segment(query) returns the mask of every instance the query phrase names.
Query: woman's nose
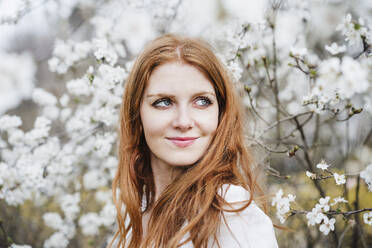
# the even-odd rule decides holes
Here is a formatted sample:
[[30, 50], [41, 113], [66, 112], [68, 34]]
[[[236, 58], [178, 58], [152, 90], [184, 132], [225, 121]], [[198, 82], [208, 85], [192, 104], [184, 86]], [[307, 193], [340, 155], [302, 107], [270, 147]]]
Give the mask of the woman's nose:
[[194, 121], [192, 117], [191, 112], [187, 107], [188, 106], [178, 106], [178, 108], [177, 108], [173, 122], [173, 127], [176, 128], [183, 130], [187, 130], [192, 128], [194, 125]]

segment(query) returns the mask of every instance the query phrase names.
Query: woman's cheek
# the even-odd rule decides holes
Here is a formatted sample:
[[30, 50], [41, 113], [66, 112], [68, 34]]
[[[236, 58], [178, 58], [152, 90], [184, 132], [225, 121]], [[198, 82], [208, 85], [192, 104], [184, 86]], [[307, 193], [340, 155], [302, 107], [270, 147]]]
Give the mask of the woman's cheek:
[[218, 125], [218, 111], [212, 110], [210, 111], [201, 113], [195, 118], [198, 120], [197, 122], [202, 132], [203, 131], [205, 133], [211, 133], [215, 131]]
[[157, 136], [164, 135], [164, 133], [169, 125], [171, 118], [170, 113], [166, 113], [166, 111], [162, 111], [152, 110], [148, 108], [146, 108], [141, 114], [143, 118], [142, 119], [142, 123], [147, 134]]

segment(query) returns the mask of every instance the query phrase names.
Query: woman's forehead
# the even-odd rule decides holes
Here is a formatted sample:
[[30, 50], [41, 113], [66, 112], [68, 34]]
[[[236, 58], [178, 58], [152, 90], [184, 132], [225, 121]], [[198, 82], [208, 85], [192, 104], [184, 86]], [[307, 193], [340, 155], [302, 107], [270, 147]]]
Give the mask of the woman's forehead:
[[191, 90], [203, 91], [207, 91], [214, 92], [214, 88], [212, 84], [206, 76], [196, 67], [192, 65], [184, 63], [178, 62], [171, 62], [158, 66], [152, 73], [147, 84], [146, 89], [147, 93], [151, 94], [170, 93], [174, 91]]

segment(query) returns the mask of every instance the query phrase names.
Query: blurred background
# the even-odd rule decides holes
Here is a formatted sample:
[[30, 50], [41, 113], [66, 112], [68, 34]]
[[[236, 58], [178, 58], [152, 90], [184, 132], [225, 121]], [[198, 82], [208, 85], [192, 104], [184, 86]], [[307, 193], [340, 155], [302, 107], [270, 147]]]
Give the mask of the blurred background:
[[[306, 1], [286, 0], [168, 0], [0, 0], [0, 116], [18, 116], [22, 123], [18, 125], [15, 119], [0, 119], [0, 247], [9, 247], [12, 243], [34, 247], [105, 247], [115, 231], [115, 210], [112, 203], [110, 187], [116, 167], [116, 141], [117, 115], [124, 82], [133, 60], [147, 42], [164, 33], [174, 33], [201, 38], [209, 42], [230, 71], [247, 113], [247, 143], [252, 149], [262, 173], [263, 184], [269, 198], [269, 214], [274, 223], [290, 230], [275, 229], [280, 247], [372, 247], [372, 213], [368, 220], [363, 214], [372, 212], [372, 195], [367, 185], [372, 183], [372, 135], [372, 59], [371, 52], [372, 2], [368, 0], [310, 0]], [[343, 197], [348, 203], [330, 204], [332, 211], [347, 213], [327, 216], [336, 218], [335, 230], [327, 234], [319, 229], [322, 222], [311, 226], [306, 215], [292, 210], [311, 212], [320, 197]], [[280, 188], [286, 194], [296, 195], [296, 199], [284, 213], [286, 221], [281, 223], [277, 213], [283, 211], [271, 205], [271, 199]], [[323, 159], [330, 165], [331, 173], [315, 167]], [[335, 184], [334, 173], [346, 175], [346, 183]], [[306, 172], [315, 173], [318, 181], [306, 176]], [[355, 210], [364, 210], [359, 213], [349, 213]]]

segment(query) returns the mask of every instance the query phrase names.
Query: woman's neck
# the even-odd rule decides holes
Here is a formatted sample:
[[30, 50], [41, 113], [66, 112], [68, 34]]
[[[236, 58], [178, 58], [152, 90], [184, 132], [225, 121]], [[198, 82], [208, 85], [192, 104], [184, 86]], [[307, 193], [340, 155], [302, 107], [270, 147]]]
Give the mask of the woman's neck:
[[153, 174], [155, 187], [155, 201], [156, 201], [164, 190], [173, 180], [178, 174], [180, 172], [180, 168], [170, 165], [159, 159], [152, 154], [151, 155], [151, 166]]

